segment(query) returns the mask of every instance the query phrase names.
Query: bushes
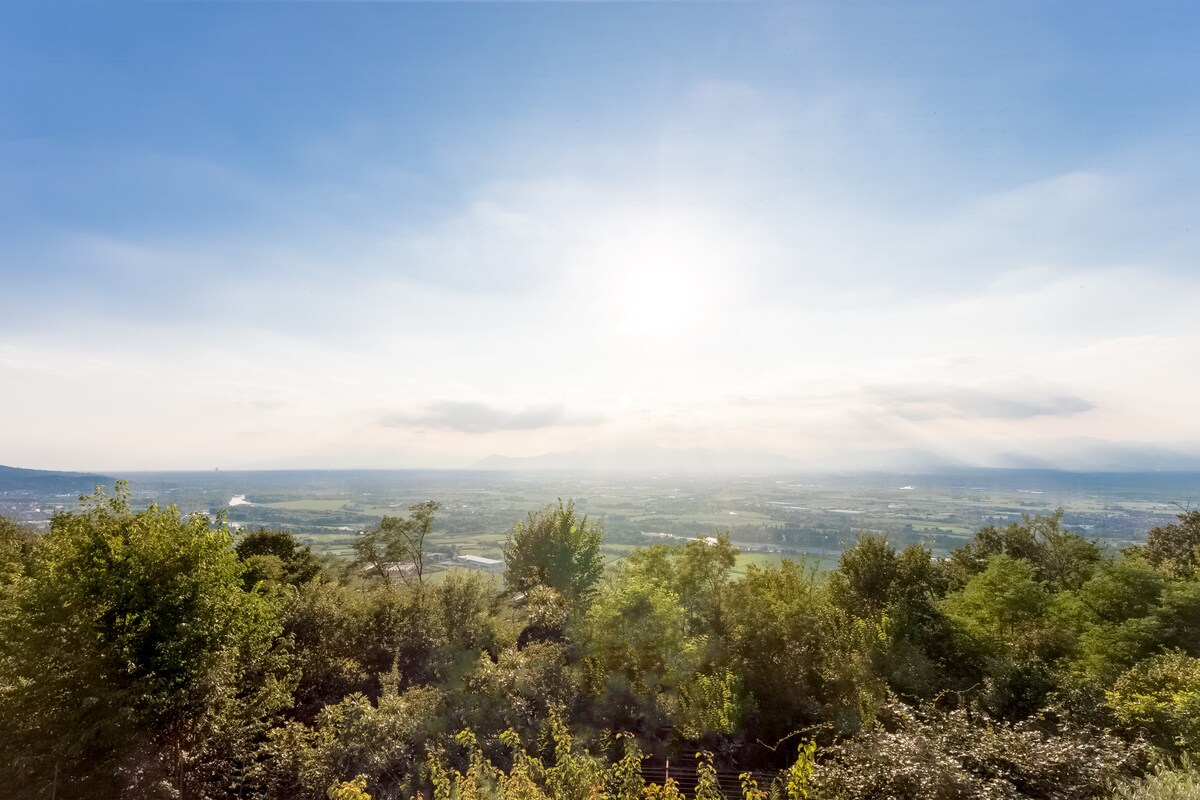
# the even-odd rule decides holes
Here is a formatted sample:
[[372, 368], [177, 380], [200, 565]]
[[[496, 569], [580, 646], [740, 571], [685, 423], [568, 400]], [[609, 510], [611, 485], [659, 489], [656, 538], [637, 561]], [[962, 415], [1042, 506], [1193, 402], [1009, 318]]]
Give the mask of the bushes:
[[312, 728], [296, 722], [272, 732], [269, 771], [264, 780], [272, 796], [280, 798], [304, 797], [319, 798], [344, 775], [361, 775], [371, 788], [371, 796], [377, 800], [409, 798], [417, 788], [426, 747], [441, 731], [443, 696], [437, 689], [417, 688], [398, 693], [393, 685], [386, 688], [375, 705], [359, 693], [322, 709]]
[[261, 734], [290, 702], [296, 676], [280, 639], [279, 610], [273, 598], [245, 589], [242, 564], [233, 552], [230, 533], [196, 514], [185, 518], [173, 507], [132, 512], [124, 483], [110, 497], [101, 491], [85, 499], [79, 512], [55, 515], [49, 534], [34, 547], [6, 547], [9, 553], [22, 553], [22, 564], [0, 588], [0, 778], [10, 793], [33, 797], [55, 784], [71, 785], [75, 797], [113, 797], [125, 792], [148, 797], [180, 790], [187, 783], [190, 797], [225, 796], [245, 788]]
[[1200, 800], [1200, 776], [1186, 759], [1179, 768], [1162, 767], [1141, 779], [1121, 785], [1112, 796], [1112, 800]]
[[1054, 729], [1035, 720], [1014, 724], [997, 721], [980, 712], [963, 709], [941, 711], [929, 706], [914, 709], [893, 701], [886, 706], [878, 725], [830, 748], [813, 777], [819, 795], [855, 800], [859, 798], [906, 798], [932, 800], [975, 797], [986, 798], [1042, 798], [1060, 800], [1100, 797], [1115, 780], [1141, 773], [1147, 759], [1146, 748], [1098, 730], [1066, 725]]
[[[732, 769], [783, 769], [775, 783], [743, 781], [747, 800], [891, 798], [1080, 798], [1104, 796], [1108, 783], [1138, 775], [1153, 751], [1168, 755], [1200, 751], [1200, 582], [1177, 571], [1180, 556], [1155, 564], [1134, 552], [1114, 558], [1061, 530], [1057, 517], [986, 531], [949, 562], [915, 545], [898, 554], [882, 539], [863, 536], [830, 577], [794, 561], [733, 576], [735, 550], [725, 537], [639, 551], [597, 585], [591, 555], [599, 533], [564, 505], [535, 516], [515, 533], [509, 568], [528, 583], [523, 604], [480, 576], [454, 572], [440, 582], [374, 580], [349, 572], [337, 583], [285, 534], [260, 531], [244, 538], [237, 553], [227, 530], [167, 508], [132, 512], [124, 491], [88, 498], [79, 513], [60, 515], [46, 537], [0, 522], [0, 774], [18, 797], [52, 793], [55, 774], [80, 797], [304, 798], [345, 797], [409, 800], [419, 789], [449, 800], [632, 800], [681, 797], [685, 789], [671, 781], [647, 786], [641, 776], [641, 748], [677, 763], [703, 748], [690, 797], [713, 800]], [[1164, 772], [1122, 792], [1184, 791], [1191, 777]], [[434, 505], [421, 503], [419, 524], [394, 523], [384, 532], [425, 535]], [[794, 740], [815, 734], [794, 763], [765, 743]], [[1041, 710], [1050, 701], [1061, 709], [1055, 718]], [[1123, 739], [1095, 726], [1115, 726]]]
[[1118, 720], [1138, 732], [1145, 733], [1153, 743], [1169, 752], [1200, 753], [1200, 660], [1176, 651], [1155, 656], [1140, 662], [1121, 676], [1105, 697]]

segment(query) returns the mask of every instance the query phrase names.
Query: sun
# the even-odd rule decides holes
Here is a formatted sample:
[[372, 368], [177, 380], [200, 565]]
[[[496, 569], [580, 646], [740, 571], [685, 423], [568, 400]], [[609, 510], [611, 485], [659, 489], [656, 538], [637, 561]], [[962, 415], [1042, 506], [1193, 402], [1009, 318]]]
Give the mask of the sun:
[[668, 340], [687, 338], [716, 312], [722, 287], [729, 284], [726, 254], [714, 239], [713, 230], [691, 213], [659, 211], [626, 220], [609, 230], [610, 236], [591, 250], [588, 267], [592, 301], [605, 326], [613, 335]]

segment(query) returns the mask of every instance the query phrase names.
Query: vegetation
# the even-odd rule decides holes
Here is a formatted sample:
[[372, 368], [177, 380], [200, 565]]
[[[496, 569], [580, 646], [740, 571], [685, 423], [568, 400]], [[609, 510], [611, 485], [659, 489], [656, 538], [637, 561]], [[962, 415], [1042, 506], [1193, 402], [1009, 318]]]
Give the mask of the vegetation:
[[11, 796], [94, 798], [392, 798], [544, 800], [663, 798], [1160, 798], [1197, 796], [1193, 761], [1200, 753], [1200, 589], [1195, 511], [1152, 530], [1145, 546], [1110, 550], [1065, 529], [1061, 513], [983, 529], [946, 557], [863, 532], [827, 574], [799, 560], [735, 571], [739, 552], [726, 534], [634, 550], [606, 570], [601, 559], [603, 528], [561, 501], [514, 524], [506, 545], [504, 583], [464, 570], [428, 579], [426, 542], [435, 527], [436, 503], [420, 503], [357, 537], [355, 562], [322, 560], [284, 530], [232, 533], [223, 521], [154, 506], [135, 511], [123, 484], [57, 514], [44, 534], [0, 518], [0, 778]]
[[599, 552], [604, 530], [600, 526], [589, 524], [587, 516], [577, 520], [573, 502], [564, 505], [560, 499], [557, 507], [549, 506], [538, 514], [530, 513], [526, 521], [516, 524], [504, 548], [507, 584], [515, 591], [527, 591], [536, 586], [545, 586], [567, 594], [574, 600], [581, 600], [590, 593], [601, 576], [604, 566]]

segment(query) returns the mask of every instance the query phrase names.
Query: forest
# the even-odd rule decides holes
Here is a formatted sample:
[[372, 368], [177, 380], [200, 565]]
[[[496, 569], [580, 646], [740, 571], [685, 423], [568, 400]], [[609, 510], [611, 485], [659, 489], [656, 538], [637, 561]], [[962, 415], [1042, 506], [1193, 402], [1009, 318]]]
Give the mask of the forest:
[[0, 778], [8, 796], [22, 798], [297, 798], [458, 800], [932, 798], [1200, 798], [1194, 760], [1200, 750], [1200, 511], [1183, 510], [1176, 521], [1146, 531], [1145, 543], [1116, 550], [1067, 530], [1060, 512], [982, 528], [946, 556], [864, 532], [828, 572], [802, 560], [732, 572], [737, 552], [726, 534], [635, 550], [608, 567], [600, 555], [604, 526], [561, 500], [512, 524], [501, 577], [463, 569], [432, 574], [427, 541], [437, 525], [438, 503], [421, 502], [356, 537], [353, 559], [319, 557], [286, 530], [235, 531], [222, 520], [156, 505], [134, 509], [125, 483], [57, 513], [44, 533], [0, 517]]

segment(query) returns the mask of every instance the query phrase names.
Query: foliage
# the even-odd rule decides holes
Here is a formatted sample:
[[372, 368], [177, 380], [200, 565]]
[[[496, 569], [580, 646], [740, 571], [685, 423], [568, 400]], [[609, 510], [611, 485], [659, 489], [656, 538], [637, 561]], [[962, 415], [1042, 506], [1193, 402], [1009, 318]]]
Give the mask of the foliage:
[[295, 723], [273, 731], [270, 744], [271, 762], [266, 769], [266, 782], [276, 797], [301, 796], [315, 797], [346, 774], [357, 774], [372, 786], [375, 798], [407, 798], [418, 782], [421, 760], [427, 746], [440, 732], [442, 694], [435, 689], [423, 687], [400, 692], [389, 685], [374, 705], [362, 694], [355, 694], [324, 708], [311, 728]]
[[771, 794], [770, 790], [761, 789], [757, 780], [754, 776], [752, 772], [743, 772], [739, 774], [739, 782], [741, 787], [743, 800], [766, 800]]
[[1100, 690], [1108, 689], [1120, 675], [1139, 662], [1166, 650], [1177, 649], [1188, 655], [1200, 655], [1200, 582], [1157, 570], [1138, 553], [1130, 553], [1102, 564], [1079, 591], [1060, 598], [1057, 612], [1073, 630], [1076, 642], [1067, 665], [1074, 678]]
[[676, 560], [674, 586], [687, 612], [690, 632], [694, 635], [706, 632], [714, 636], [723, 634], [727, 628], [724, 609], [731, 570], [735, 564], [739, 551], [731, 545], [728, 533], [718, 531], [715, 536], [702, 540], [693, 540], [685, 543]]
[[508, 587], [514, 591], [527, 592], [536, 586], [548, 586], [577, 600], [587, 598], [603, 573], [603, 561], [599, 551], [604, 531], [601, 525], [589, 522], [586, 515], [581, 519], [576, 518], [573, 500], [564, 505], [560, 499], [558, 506], [548, 506], [537, 514], [530, 513], [525, 521], [514, 525], [504, 547], [505, 577]]
[[1102, 553], [1097, 544], [1062, 528], [1063, 510], [1059, 509], [1052, 515], [1023, 516], [1020, 523], [1011, 523], [1004, 528], [989, 526], [978, 530], [973, 541], [951, 553], [949, 561], [949, 576], [960, 587], [973, 575], [983, 571], [993, 556], [1002, 555], [1025, 562], [1033, 567], [1036, 579], [1054, 589], [1073, 589], [1082, 584], [1091, 574], [1094, 567], [1102, 561]]
[[1127, 782], [1118, 787], [1110, 800], [1200, 800], [1200, 773], [1185, 759], [1179, 767], [1161, 766], [1153, 772], [1140, 779]]
[[855, 545], [841, 554], [838, 570], [830, 575], [829, 581], [831, 600], [855, 616], [866, 617], [882, 613], [890, 598], [898, 567], [896, 551], [884, 537], [861, 534]]
[[814, 571], [787, 560], [778, 568], [749, 568], [744, 579], [731, 586], [729, 650], [732, 670], [741, 677], [759, 707], [760, 739], [780, 739], [800, 727], [823, 723], [842, 731], [852, 731], [870, 719], [885, 687], [872, 666], [873, 655], [887, 635], [880, 622], [856, 619], [835, 606]]
[[633, 568], [617, 572], [612, 582], [598, 593], [584, 621], [583, 636], [590, 665], [603, 676], [601, 684], [592, 687], [600, 703], [611, 714], [601, 723], [618, 727], [657, 727], [669, 724], [678, 700], [677, 689], [701, 668], [705, 640], [687, 635], [686, 616], [677, 593], [665, 582]]
[[80, 512], [57, 514], [43, 543], [29, 552], [22, 574], [0, 590], [0, 741], [6, 742], [0, 772], [10, 790], [33, 795], [55, 781], [73, 786], [76, 797], [107, 797], [139, 787], [148, 794], [192, 782], [192, 797], [242, 782], [255, 758], [254, 743], [270, 717], [289, 702], [287, 663], [277, 648], [278, 610], [268, 598], [243, 588], [241, 564], [232, 551], [230, 534], [198, 514], [185, 519], [172, 507], [131, 511], [126, 486], [119, 483], [113, 496], [98, 492], [83, 499]]
[[783, 776], [784, 789], [786, 800], [807, 800], [810, 796], [810, 791], [813, 780], [815, 761], [816, 742], [810, 741], [800, 744], [796, 760]]
[[321, 565], [308, 546], [302, 546], [291, 533], [281, 530], [271, 530], [261, 528], [242, 537], [234, 549], [240, 559], [248, 564], [244, 579], [250, 589], [260, 580], [272, 580], [277, 583], [300, 585], [316, 578], [321, 572]]
[[570, 602], [562, 593], [548, 586], [539, 585], [530, 589], [527, 596], [526, 609], [528, 614], [530, 627], [548, 633], [560, 633], [565, 630], [571, 611]]
[[742, 729], [746, 714], [753, 707], [753, 702], [739, 677], [727, 668], [715, 674], [699, 674], [680, 687], [680, 708], [676, 728], [683, 738], [696, 741], [711, 734], [730, 735]]
[[401, 582], [421, 587], [424, 583], [427, 567], [425, 541], [432, 529], [434, 516], [440, 505], [433, 501], [426, 501], [409, 506], [409, 517], [384, 516], [378, 526], [369, 531], [360, 533], [354, 544], [357, 564], [365, 566], [388, 586], [394, 584], [393, 576], [399, 576]]
[[[1200, 597], [1188, 514], [1156, 531], [1147, 547], [1109, 553], [1063, 528], [1061, 513], [985, 529], [944, 560], [918, 544], [898, 550], [883, 537], [863, 533], [828, 576], [802, 561], [733, 574], [737, 552], [726, 534], [636, 550], [604, 573], [599, 553], [602, 530], [562, 501], [515, 525], [505, 548], [508, 591], [478, 573], [455, 571], [427, 581], [425, 543], [438, 504], [421, 502], [357, 539], [355, 569], [328, 569], [287, 532], [259, 530], [236, 539], [221, 525], [154, 506], [134, 513], [123, 486], [85, 498], [79, 512], [58, 515], [45, 536], [0, 518], [0, 776], [13, 796], [250, 798], [454, 798], [482, 800], [633, 800], [720, 796], [722, 780], [742, 769], [742, 800], [911, 797], [1072, 798], [1108, 796], [1186, 796], [1191, 769], [1162, 770], [1137, 783], [1146, 766], [1200, 750]], [[671, 778], [647, 785], [642, 754], [671, 760]]]
[[336, 782], [330, 786], [326, 793], [328, 800], [371, 800], [371, 796], [366, 791], [366, 778], [361, 774], [351, 781]]
[[282, 618], [284, 635], [293, 642], [300, 679], [295, 692], [296, 716], [310, 721], [326, 703], [333, 703], [350, 694], [368, 691], [370, 674], [363, 657], [368, 645], [367, 631], [370, 612], [368, 596], [327, 580], [316, 580], [295, 588], [285, 595]]
[[613, 762], [608, 769], [605, 776], [606, 795], [613, 800], [640, 800], [645, 790], [645, 781], [641, 774], [641, 770], [644, 757], [635, 737], [618, 732], [613, 738], [622, 750], [621, 757]]
[[716, 770], [713, 764], [713, 754], [707, 750], [696, 753], [697, 765], [697, 781], [692, 800], [723, 800], [723, 795], [721, 791], [719, 781]]
[[532, 644], [522, 649], [507, 647], [501, 650], [494, 661], [487, 655], [480, 655], [466, 683], [466, 691], [459, 702], [460, 716], [470, 722], [477, 731], [493, 736], [508, 727], [523, 733], [532, 731], [556, 709], [574, 709], [581, 690], [576, 672], [564, 667], [565, 648], [562, 644], [546, 642]]
[[1200, 660], [1175, 651], [1151, 657], [1137, 664], [1120, 677], [1105, 696], [1119, 721], [1147, 734], [1151, 741], [1167, 750], [1200, 754]]
[[972, 576], [961, 590], [947, 596], [943, 608], [961, 640], [961, 648], [983, 670], [985, 691], [983, 698], [990, 710], [1008, 717], [1024, 717], [1046, 703], [1046, 697], [1053, 687], [1051, 664], [1065, 646], [1059, 631], [1048, 616], [1051, 597], [1038, 579], [1035, 566], [1026, 560], [1000, 554], [990, 557], [984, 570]]
[[505, 800], [607, 800], [610, 796], [605, 789], [610, 776], [599, 760], [582, 751], [557, 715], [550, 715], [545, 733], [548, 760], [528, 753], [517, 732], [510, 730], [501, 735], [501, 740], [511, 753], [511, 767], [507, 772], [495, 767], [483, 753], [474, 734], [466, 729], [455, 738], [467, 753], [467, 768], [465, 772], [446, 768], [444, 754], [435, 750], [430, 761], [434, 787], [434, 800], [466, 800], [470, 798]]
[[40, 539], [35, 531], [1, 516], [0, 518], [0, 585], [6, 584], [18, 578], [31, 558], [34, 549], [39, 545]]
[[1177, 515], [1179, 522], [1153, 528], [1147, 533], [1147, 542], [1144, 548], [1145, 558], [1154, 566], [1165, 570], [1179, 577], [1193, 577], [1200, 562], [1200, 510], [1188, 510]]
[[828, 749], [829, 759], [815, 769], [812, 781], [818, 797], [833, 796], [850, 800], [879, 797], [936, 800], [971, 797], [990, 798], [1089, 798], [1103, 795], [1112, 782], [1139, 773], [1146, 760], [1145, 749], [1098, 730], [1069, 727], [1053, 731], [1033, 720], [1015, 724], [996, 721], [981, 712], [962, 709], [945, 712], [930, 706], [911, 708], [892, 700], [885, 708], [880, 724]]

